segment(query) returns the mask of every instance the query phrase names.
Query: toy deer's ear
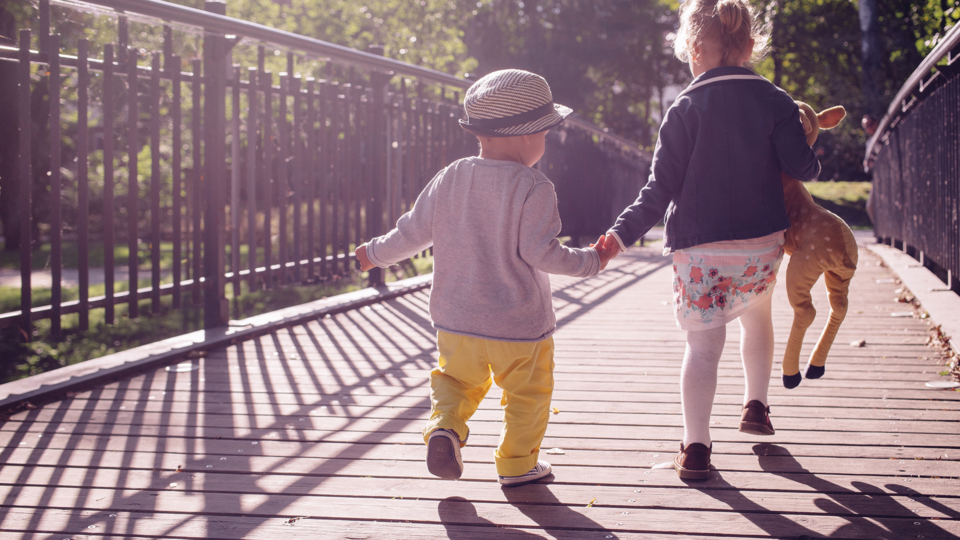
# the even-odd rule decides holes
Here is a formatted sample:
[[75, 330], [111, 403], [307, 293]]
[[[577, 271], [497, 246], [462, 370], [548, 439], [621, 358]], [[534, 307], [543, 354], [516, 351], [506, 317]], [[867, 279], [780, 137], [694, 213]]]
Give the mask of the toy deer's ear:
[[837, 126], [841, 120], [845, 117], [845, 110], [841, 105], [824, 110], [817, 115], [819, 122], [819, 127], [822, 129], [831, 129]]

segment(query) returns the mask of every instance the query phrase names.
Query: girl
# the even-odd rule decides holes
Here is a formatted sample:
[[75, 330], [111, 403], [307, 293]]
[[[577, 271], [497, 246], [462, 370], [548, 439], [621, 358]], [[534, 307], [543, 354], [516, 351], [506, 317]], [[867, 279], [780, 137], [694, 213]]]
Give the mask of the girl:
[[773, 334], [770, 299], [783, 253], [783, 232], [790, 224], [785, 210], [780, 171], [805, 181], [818, 177], [820, 165], [806, 141], [796, 103], [785, 93], [743, 65], [762, 56], [769, 37], [763, 33], [747, 0], [687, 0], [681, 7], [681, 24], [674, 44], [677, 57], [689, 63], [694, 79], [667, 111], [659, 133], [649, 180], [634, 203], [623, 211], [604, 242], [615, 256], [635, 242], [663, 217], [665, 223], [664, 252], [674, 254], [674, 309], [679, 327], [687, 331], [687, 344], [681, 374], [681, 399], [684, 421], [684, 438], [673, 465], [682, 479], [708, 479], [712, 446], [708, 422], [716, 390], [718, 364], [724, 346], [727, 323], [739, 317], [741, 330], [741, 353], [746, 385], [740, 431], [761, 435], [773, 435], [767, 399], [773, 356]]

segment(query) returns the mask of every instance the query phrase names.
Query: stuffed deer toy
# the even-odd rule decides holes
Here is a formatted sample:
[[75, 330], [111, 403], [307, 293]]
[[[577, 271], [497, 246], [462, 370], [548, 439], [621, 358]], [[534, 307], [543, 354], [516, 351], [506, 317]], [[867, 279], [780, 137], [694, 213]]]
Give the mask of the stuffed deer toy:
[[[823, 377], [827, 356], [847, 311], [849, 285], [855, 272], [858, 260], [857, 246], [851, 230], [842, 219], [816, 204], [802, 182], [781, 172], [786, 209], [792, 225], [785, 233], [784, 251], [790, 258], [787, 269], [786, 286], [789, 301], [794, 310], [794, 319], [782, 364], [782, 378], [785, 388], [795, 388], [802, 380], [799, 367], [800, 354], [805, 333], [814, 320], [816, 315], [810, 292], [820, 276], [824, 276], [830, 307], [829, 319], [810, 357], [805, 374], [809, 380]], [[845, 115], [843, 107], [834, 107], [817, 114], [805, 103], [798, 102], [808, 144], [812, 146], [816, 140], [820, 129], [830, 129], [836, 126]]]

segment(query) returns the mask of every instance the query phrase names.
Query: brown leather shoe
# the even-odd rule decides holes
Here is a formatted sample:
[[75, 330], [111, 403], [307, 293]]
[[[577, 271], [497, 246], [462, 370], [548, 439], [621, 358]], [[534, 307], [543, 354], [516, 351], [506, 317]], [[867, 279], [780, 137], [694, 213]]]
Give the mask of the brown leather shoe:
[[712, 443], [709, 448], [701, 443], [692, 443], [686, 447], [681, 443], [680, 451], [676, 456], [673, 463], [675, 469], [681, 479], [686, 479], [705, 480], [709, 478], [710, 466], [710, 458], [712, 450]]
[[770, 409], [758, 400], [751, 400], [743, 407], [741, 423], [740, 422], [739, 431], [755, 435], [774, 435], [775, 431], [771, 423], [769, 415]]

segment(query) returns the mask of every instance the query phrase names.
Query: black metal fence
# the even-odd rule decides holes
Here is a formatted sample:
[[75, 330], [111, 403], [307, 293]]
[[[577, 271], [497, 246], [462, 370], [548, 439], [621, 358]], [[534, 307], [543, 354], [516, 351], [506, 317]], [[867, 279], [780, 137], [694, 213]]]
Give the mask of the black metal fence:
[[873, 173], [873, 185], [869, 206], [876, 236], [879, 240], [904, 250], [940, 276], [953, 290], [960, 292], [957, 276], [960, 271], [960, 25], [955, 25], [938, 47], [929, 55], [900, 91], [867, 148], [865, 168]]
[[[226, 286], [234, 292], [325, 280], [351, 272], [352, 249], [363, 240], [382, 233], [412, 205], [425, 183], [445, 164], [476, 152], [476, 139], [458, 127], [460, 93], [470, 82], [434, 71], [237, 20], [223, 16], [225, 3], [207, 2], [207, 12], [149, 0], [91, 0], [116, 21], [116, 38], [95, 58], [86, 39], [76, 40], [76, 55], [63, 54], [58, 35], [41, 31], [38, 50], [31, 50], [31, 31], [19, 31], [19, 48], [0, 48], [0, 61], [17, 61], [20, 112], [19, 205], [22, 215], [37, 220], [29, 210], [37, 176], [31, 150], [31, 96], [39, 88], [47, 92], [49, 105], [48, 144], [49, 208], [44, 229], [50, 244], [51, 303], [32, 308], [30, 248], [36, 240], [37, 223], [20, 224], [21, 311], [0, 314], [0, 326], [19, 325], [28, 332], [33, 320], [50, 319], [53, 336], [59, 334], [62, 315], [78, 313], [80, 330], [88, 328], [91, 310], [102, 309], [106, 324], [117, 320], [117, 306], [125, 306], [126, 316], [137, 317], [145, 299], [151, 312], [160, 311], [162, 296], [171, 296], [173, 308], [202, 301], [205, 329], [227, 325]], [[574, 121], [552, 137], [542, 166], [558, 185], [566, 234], [594, 234], [604, 231], [620, 208], [632, 201], [645, 179], [649, 155], [583, 121]], [[63, 242], [76, 242], [80, 298], [64, 302], [61, 284]], [[92, 240], [103, 246], [103, 295], [90, 297], [90, 253]], [[186, 59], [174, 53], [179, 35], [192, 29], [201, 57]], [[134, 44], [131, 15], [152, 31], [156, 53]], [[583, 196], [588, 193], [605, 211], [584, 220]], [[287, 69], [275, 76], [265, 67], [283, 49]], [[40, 28], [50, 28], [50, 5], [44, 0], [39, 3]], [[61, 167], [64, 139], [75, 159]], [[127, 246], [126, 261], [113, 260], [116, 246]], [[249, 67], [231, 62], [238, 57], [256, 58]], [[118, 282], [116, 269], [125, 267], [125, 285]], [[371, 282], [382, 283], [382, 275], [373, 271]], [[69, 218], [63, 217], [64, 202], [70, 207]], [[301, 77], [299, 71], [319, 76]]]

